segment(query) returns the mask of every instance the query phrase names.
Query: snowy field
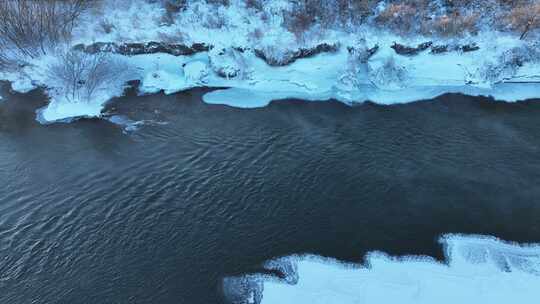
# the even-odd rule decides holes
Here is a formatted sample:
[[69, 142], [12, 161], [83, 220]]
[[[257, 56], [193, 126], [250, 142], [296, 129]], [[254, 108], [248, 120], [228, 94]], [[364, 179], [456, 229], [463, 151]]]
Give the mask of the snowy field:
[[491, 303], [495, 304], [520, 303], [537, 303], [540, 293], [540, 245], [522, 245], [507, 243], [497, 239], [477, 236], [466, 236], [450, 235], [441, 239], [447, 259], [444, 264], [424, 256], [393, 257], [377, 252], [369, 254], [366, 259], [366, 265], [344, 264], [334, 260], [311, 256], [295, 256], [272, 261], [265, 265], [267, 269], [279, 269], [287, 275], [284, 281], [262, 276], [251, 276], [225, 280], [225, 289], [244, 286], [244, 290], [230, 292], [229, 297], [236, 303], [263, 303], [267, 304], [306, 303], [318, 304], [327, 303], [354, 304], [367, 303], [409, 303], [413, 304], [444, 303]]

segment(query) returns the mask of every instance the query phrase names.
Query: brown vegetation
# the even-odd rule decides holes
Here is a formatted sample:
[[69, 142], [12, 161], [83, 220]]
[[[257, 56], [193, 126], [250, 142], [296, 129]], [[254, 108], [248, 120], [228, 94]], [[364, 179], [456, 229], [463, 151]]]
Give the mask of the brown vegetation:
[[417, 16], [417, 9], [413, 5], [405, 3], [394, 3], [388, 5], [380, 14], [376, 16], [375, 20], [377, 25], [384, 27], [391, 30], [396, 31], [403, 34], [410, 32], [414, 28], [417, 21], [416, 14]]
[[[426, 35], [437, 35], [451, 37], [477, 33], [481, 27], [491, 27], [495, 29], [515, 31], [524, 37], [535, 29], [540, 28], [539, 5], [538, 0], [386, 0], [382, 10], [379, 10], [381, 1], [369, 0], [299, 0], [291, 2], [291, 8], [283, 11], [283, 26], [298, 38], [304, 40], [306, 34], [312, 34], [321, 33], [329, 29], [337, 29], [354, 31], [358, 25], [367, 23], [383, 29], [395, 32], [402, 35], [420, 33]], [[268, 11], [265, 10], [267, 0], [244, 0], [245, 7], [259, 14], [262, 19], [268, 19]], [[173, 12], [180, 6], [170, 3], [179, 3], [183, 7], [192, 5], [201, 2], [196, 0], [160, 0], [166, 3], [166, 12]], [[223, 16], [209, 16], [208, 26], [214, 28], [222, 27], [227, 22], [220, 20]], [[213, 6], [232, 5], [228, 0], [203, 0]]]
[[376, 26], [402, 34], [415, 33], [429, 34], [454, 37], [466, 34], [475, 34], [483, 25], [499, 29], [516, 31], [524, 36], [533, 29], [540, 28], [540, 2], [531, 0], [446, 0], [439, 2], [424, 0], [394, 0], [387, 4], [384, 10], [376, 15], [374, 19]]
[[479, 18], [478, 15], [473, 13], [464, 15], [457, 13], [450, 15], [445, 15], [435, 18], [429, 22], [423, 23], [422, 33], [426, 33], [435, 34], [443, 36], [452, 37], [460, 36], [467, 33], [476, 33], [478, 30], [478, 22]]
[[535, 29], [540, 28], [540, 3], [534, 3], [536, 4], [524, 5], [522, 4], [515, 7], [509, 12], [505, 19], [508, 25], [512, 30], [519, 31], [521, 34], [520, 38], [524, 39], [531, 30]]

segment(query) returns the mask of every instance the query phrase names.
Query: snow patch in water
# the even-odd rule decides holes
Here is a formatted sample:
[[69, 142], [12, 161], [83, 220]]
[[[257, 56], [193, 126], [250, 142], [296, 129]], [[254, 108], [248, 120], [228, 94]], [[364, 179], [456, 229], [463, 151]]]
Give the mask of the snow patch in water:
[[97, 98], [90, 102], [88, 101], [67, 101], [61, 98], [51, 99], [51, 102], [45, 107], [38, 109], [37, 114], [37, 119], [40, 123], [45, 124], [56, 122], [70, 122], [77, 118], [85, 117], [89, 118], [94, 117], [100, 117], [104, 102], [108, 101], [108, 97], [104, 97], [99, 100]]
[[164, 125], [169, 124], [166, 122], [159, 121], [153, 120], [142, 120], [136, 121], [131, 119], [126, 116], [122, 115], [112, 115], [107, 118], [108, 121], [122, 128], [124, 134], [137, 131], [141, 127], [145, 125]]
[[109, 117], [108, 116], [108, 121], [112, 123], [121, 127], [122, 127], [124, 133], [133, 132], [133, 131], [137, 131], [141, 125], [144, 125], [144, 121], [136, 121], [132, 120], [125, 116], [121, 115], [114, 115]]
[[334, 260], [313, 256], [294, 256], [279, 259], [266, 264], [265, 269], [277, 270], [285, 275], [285, 279], [280, 280], [270, 276], [252, 275], [236, 278], [227, 278], [224, 282], [225, 295], [231, 303], [261, 303], [265, 304], [310, 303], [338, 303], [342, 304], [377, 303], [412, 303], [416, 304], [445, 303], [536, 303], [540, 297], [540, 244], [524, 245], [509, 243], [490, 237], [454, 235], [448, 235], [440, 239], [447, 258], [446, 263], [438, 262], [432, 258], [422, 256], [392, 257], [380, 252], [371, 253], [366, 257], [367, 265], [345, 264]]
[[216, 90], [203, 95], [203, 101], [209, 104], [218, 104], [247, 109], [264, 107], [270, 104], [271, 101], [292, 98], [314, 101], [317, 100], [327, 100], [332, 94], [324, 92], [317, 94], [311, 94], [302, 92], [286, 91], [278, 92], [280, 91], [261, 91], [245, 88], [227, 88], [229, 89]]
[[268, 105], [275, 97], [265, 92], [258, 92], [253, 90], [237, 88], [229, 88], [231, 89], [218, 90], [208, 93], [206, 93], [203, 97], [204, 102], [211, 104], [217, 104], [228, 105], [233, 107], [244, 108], [255, 108], [264, 107]]

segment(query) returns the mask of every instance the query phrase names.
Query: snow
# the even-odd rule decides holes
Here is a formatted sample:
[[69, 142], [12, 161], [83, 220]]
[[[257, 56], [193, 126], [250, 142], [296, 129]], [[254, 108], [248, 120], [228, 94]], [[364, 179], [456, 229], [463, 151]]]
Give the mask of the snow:
[[191, 61], [186, 63], [184, 67], [184, 72], [186, 80], [196, 84], [204, 84], [209, 74], [209, 70], [208, 65], [204, 61], [200, 61], [196, 60], [197, 61]]
[[[446, 263], [440, 263], [431, 258], [422, 256], [392, 257], [379, 251], [368, 254], [366, 265], [344, 264], [334, 260], [315, 256], [295, 256], [279, 259], [265, 266], [269, 269], [279, 269], [286, 272], [287, 276], [285, 280], [253, 275], [236, 279], [251, 282], [240, 287], [255, 288], [253, 292], [237, 291], [238, 294], [252, 295], [257, 292], [262, 292], [262, 304], [311, 303], [338, 303], [342, 304], [379, 303], [422, 304], [443, 303], [536, 303], [540, 295], [540, 244], [530, 245], [522, 245], [507, 243], [492, 237], [453, 235], [448, 235], [441, 239], [447, 258]], [[236, 303], [247, 303], [247, 299], [242, 299]], [[236, 280], [227, 279], [225, 285]], [[225, 287], [238, 288], [237, 284]], [[257, 288], [258, 283], [263, 285]]]
[[[487, 96], [510, 102], [540, 97], [540, 77], [529, 77], [533, 75], [540, 75], [540, 63], [527, 64], [518, 69], [515, 76], [502, 82], [492, 83], [478, 75], [486, 60], [497, 58], [508, 47], [512, 47], [519, 43], [511, 39], [499, 38], [495, 41], [505, 46], [501, 48], [492, 48], [488, 42], [481, 44], [481, 51], [468, 53], [452, 52], [440, 55], [430, 54], [428, 50], [414, 57], [398, 56], [390, 47], [396, 37], [379, 36], [368, 42], [368, 45], [380, 45], [380, 50], [364, 66], [354, 71], [355, 75], [351, 75], [347, 52], [343, 49], [335, 54], [321, 54], [312, 58], [301, 59], [286, 67], [270, 67], [257, 58], [246, 58], [247, 65], [252, 69], [248, 80], [242, 82], [234, 81], [221, 81], [215, 80], [215, 85], [228, 86], [232, 88], [210, 92], [202, 98], [205, 102], [243, 108], [264, 107], [272, 100], [288, 98], [299, 98], [309, 100], [320, 100], [335, 99], [349, 104], [359, 102], [370, 101], [382, 104], [404, 103], [434, 98], [446, 93], [461, 93], [474, 96]], [[521, 83], [524, 79], [533, 83]], [[214, 83], [209, 81], [210, 87]]]
[[95, 100], [92, 102], [72, 102], [61, 99], [53, 99], [49, 105], [37, 111], [37, 120], [42, 123], [46, 123], [60, 121], [64, 121], [68, 122], [71, 118], [84, 117], [100, 117], [102, 106], [108, 99], [103, 98], [100, 100]]
[[23, 72], [19, 73], [9, 73], [0, 71], [0, 80], [2, 80], [10, 82], [12, 90], [21, 93], [26, 93], [32, 90], [38, 87], [33, 83], [31, 78], [24, 74]]
[[[188, 56], [174, 56], [166, 54], [154, 54], [131, 56], [114, 55], [113, 59], [126, 67], [112, 81], [100, 89], [89, 100], [67, 99], [61, 83], [48, 74], [48, 67], [59, 59], [53, 54], [30, 60], [20, 71], [11, 73], [0, 72], [0, 78], [11, 82], [12, 90], [26, 92], [37, 87], [45, 87], [50, 99], [49, 105], [37, 113], [41, 122], [67, 121], [79, 117], [99, 117], [106, 102], [123, 94], [126, 83], [132, 80], [140, 80], [140, 94], [150, 94], [162, 91], [167, 95], [197, 87], [227, 88], [207, 93], [203, 98], [204, 102], [244, 108], [264, 107], [275, 99], [294, 98], [310, 100], [323, 100], [334, 99], [350, 104], [368, 101], [384, 104], [402, 103], [433, 98], [446, 93], [459, 93], [492, 97], [499, 100], [514, 101], [540, 97], [540, 58], [535, 55], [521, 66], [503, 66], [504, 53], [516, 48], [524, 48], [525, 44], [514, 35], [498, 32], [482, 31], [478, 35], [453, 39], [419, 37], [404, 37], [371, 28], [361, 28], [352, 33], [332, 30], [300, 39], [285, 29], [280, 12], [291, 9], [291, 1], [273, 1], [259, 13], [246, 8], [244, 2], [235, 0], [234, 4], [227, 7], [198, 4], [192, 5], [170, 24], [163, 20], [164, 10], [158, 2], [136, 1], [104, 1], [101, 9], [83, 16], [83, 21], [75, 32], [73, 43], [163, 41], [188, 44], [196, 42], [215, 46], [210, 51]], [[323, 53], [310, 58], [300, 59], [289, 65], [281, 67], [272, 67], [254, 54], [253, 48], [264, 50], [268, 56], [278, 57], [291, 50], [315, 46], [322, 43], [339, 44], [341, 49], [335, 53]], [[481, 50], [473, 52], [450, 51], [443, 54], [431, 54], [428, 49], [415, 56], [399, 56], [391, 47], [394, 42], [413, 46], [430, 40], [436, 45], [477, 43]], [[348, 46], [358, 46], [359, 40], [368, 48], [379, 46], [379, 50], [366, 63], [354, 58], [347, 50]], [[115, 25], [110, 32], [104, 31], [103, 22]]]
[[177, 57], [166, 54], [154, 54], [150, 55], [141, 55], [130, 57], [127, 61], [135, 67], [142, 82], [139, 89], [142, 94], [150, 94], [162, 91], [166, 94], [171, 94], [199, 86], [204, 86], [210, 71], [209, 71], [207, 55], [181, 56]]
[[217, 104], [228, 105], [233, 107], [244, 108], [255, 108], [264, 107], [268, 105], [273, 99], [279, 99], [279, 97], [275, 95], [270, 94], [267, 92], [259, 92], [252, 90], [237, 88], [230, 88], [232, 89], [219, 90], [208, 93], [203, 96], [204, 103], [213, 104]]
[[107, 120], [112, 123], [118, 126], [122, 127], [123, 133], [124, 133], [126, 134], [130, 132], [137, 131], [141, 126], [146, 125], [165, 125], [169, 123], [160, 121], [152, 120], [144, 120], [136, 121], [132, 120], [125, 116], [121, 115], [113, 115], [108, 117], [107, 116]]
[[174, 74], [163, 70], [157, 70], [144, 76], [140, 90], [148, 94], [152, 93], [156, 93], [162, 90], [167, 94], [169, 94], [189, 88], [185, 79], [179, 75]]

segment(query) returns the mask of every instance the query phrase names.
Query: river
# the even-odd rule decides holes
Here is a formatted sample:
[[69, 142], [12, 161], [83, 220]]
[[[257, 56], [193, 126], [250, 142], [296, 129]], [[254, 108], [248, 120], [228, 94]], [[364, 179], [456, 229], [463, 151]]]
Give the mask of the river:
[[386, 107], [368, 103], [352, 107], [336, 102], [277, 101], [264, 108], [247, 110], [202, 103], [203, 88], [172, 95], [127, 96], [111, 101], [106, 111], [139, 123], [135, 131], [100, 119], [86, 119], [67, 124], [41, 125], [35, 121], [35, 110], [44, 105], [45, 98], [39, 90], [24, 94], [4, 93], [0, 105], [0, 303], [223, 303], [222, 278], [261, 271], [263, 261], [292, 254], [310, 253], [355, 262], [361, 260], [365, 253], [376, 249], [395, 255], [422, 254], [444, 259], [438, 238], [445, 233], [486, 234], [517, 242], [540, 242], [540, 102], [501, 103], [486, 98], [446, 95], [433, 100]]

